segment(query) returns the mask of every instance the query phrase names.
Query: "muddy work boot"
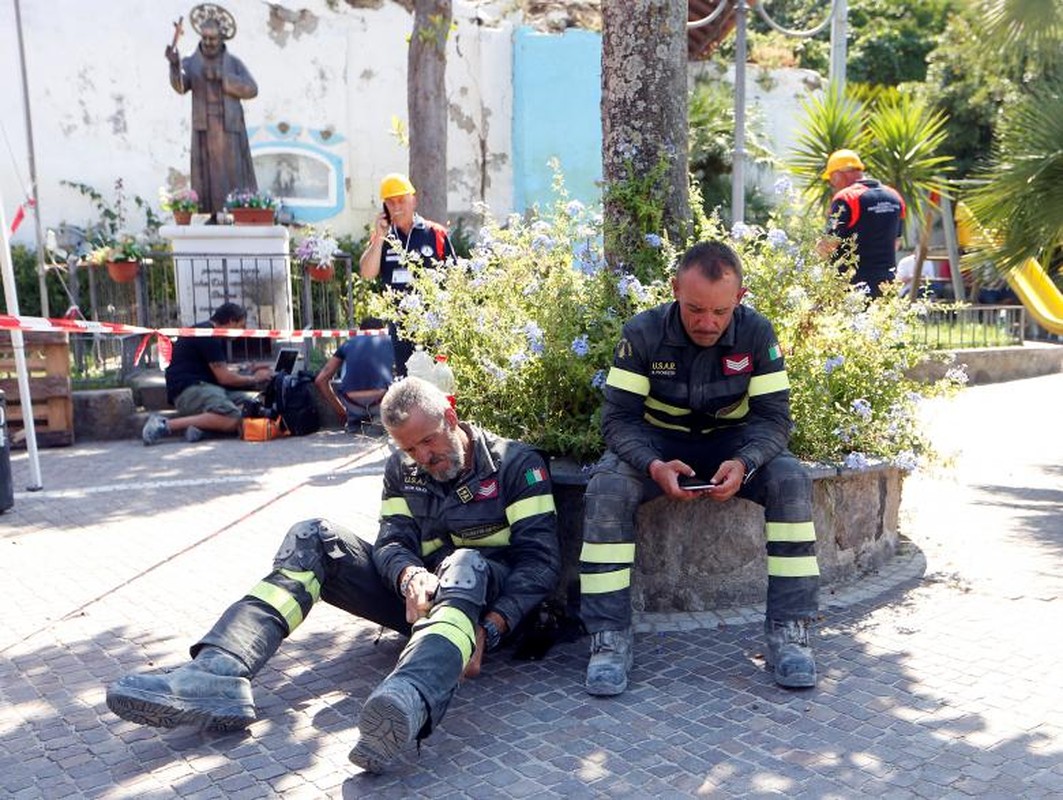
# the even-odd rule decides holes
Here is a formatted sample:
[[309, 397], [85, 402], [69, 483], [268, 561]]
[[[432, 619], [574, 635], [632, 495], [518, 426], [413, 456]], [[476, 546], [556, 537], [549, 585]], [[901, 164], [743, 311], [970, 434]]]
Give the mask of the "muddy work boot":
[[627, 688], [628, 674], [633, 664], [633, 639], [631, 627], [620, 630], [608, 630], [592, 634], [591, 639], [590, 657], [587, 668], [585, 686], [588, 693], [597, 696], [612, 696], [621, 694]]
[[202, 649], [193, 661], [173, 671], [159, 674], [134, 674], [126, 676], [107, 687], [106, 702], [111, 711], [123, 719], [140, 724], [166, 728], [189, 726], [218, 731], [230, 731], [245, 728], [256, 719], [253, 698], [247, 668], [238, 659], [224, 651], [209, 646]]
[[768, 667], [773, 669], [775, 681], [781, 686], [788, 688], [808, 688], [816, 685], [817, 678], [816, 667], [809, 642], [809, 622], [805, 620], [776, 621], [765, 620], [765, 632], [767, 647], [765, 657]]
[[407, 743], [414, 741], [427, 719], [428, 713], [426, 704], [419, 691], [409, 682], [402, 678], [393, 677], [387, 679], [376, 688], [366, 701], [361, 713], [356, 742], [349, 754], [350, 761], [369, 773], [381, 773]]

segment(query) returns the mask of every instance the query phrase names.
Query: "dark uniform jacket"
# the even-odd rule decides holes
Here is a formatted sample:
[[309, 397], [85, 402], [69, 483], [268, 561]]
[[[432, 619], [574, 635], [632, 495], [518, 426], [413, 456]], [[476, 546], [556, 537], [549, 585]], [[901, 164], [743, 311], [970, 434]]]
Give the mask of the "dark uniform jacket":
[[[388, 234], [402, 243], [404, 251], [422, 260], [427, 259], [442, 261], [455, 256], [455, 252], [445, 227], [415, 214], [410, 231], [404, 236], [392, 226]], [[391, 243], [386, 239], [381, 254], [381, 279], [384, 286], [400, 291], [408, 290], [411, 280], [410, 270], [403, 264], [403, 252], [392, 247]]]
[[447, 484], [437, 481], [400, 451], [390, 456], [385, 469], [380, 531], [374, 551], [374, 562], [385, 583], [394, 588], [404, 567], [422, 564], [432, 571], [457, 548], [476, 547], [486, 559], [502, 564], [509, 570], [500, 594], [486, 611], [495, 611], [504, 617], [511, 630], [556, 587], [560, 572], [560, 552], [551, 482], [543, 456], [527, 445], [502, 438], [466, 423], [461, 425], [473, 440], [473, 469]]
[[836, 251], [836, 258], [841, 258], [855, 247], [857, 268], [852, 280], [856, 283], [864, 282], [875, 289], [880, 282], [892, 280], [896, 264], [896, 239], [902, 235], [906, 211], [905, 202], [896, 190], [874, 179], [864, 178], [836, 193], [832, 199], [828, 232], [844, 240], [845, 244]]
[[700, 437], [710, 444], [718, 432], [731, 429], [739, 435], [738, 449], [726, 457], [743, 460], [748, 475], [785, 449], [792, 427], [789, 409], [789, 383], [779, 345], [769, 320], [750, 308], [739, 304], [727, 329], [713, 347], [701, 347], [688, 338], [680, 318], [678, 304], [671, 302], [635, 315], [624, 327], [606, 383], [602, 428], [607, 447], [644, 474], [654, 459], [668, 460], [660, 446], [670, 438]]

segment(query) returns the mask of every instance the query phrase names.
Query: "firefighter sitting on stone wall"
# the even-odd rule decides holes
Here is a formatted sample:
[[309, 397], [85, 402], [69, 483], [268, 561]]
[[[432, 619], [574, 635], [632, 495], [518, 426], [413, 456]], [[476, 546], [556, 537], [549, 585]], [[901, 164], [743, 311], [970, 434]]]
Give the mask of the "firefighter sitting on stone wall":
[[[786, 687], [813, 687], [817, 674], [808, 639], [808, 626], [817, 609], [818, 578], [810, 476], [786, 448], [792, 426], [789, 409], [789, 382], [771, 322], [740, 302], [744, 292], [738, 254], [721, 242], [695, 244], [682, 258], [672, 282], [675, 301], [638, 314], [625, 325], [606, 383], [602, 428], [608, 450], [593, 469], [585, 496], [584, 536], [581, 554], [581, 618], [591, 635], [591, 654], [586, 675], [586, 690], [593, 695], [617, 695], [626, 689], [633, 658], [630, 586], [635, 554], [635, 513], [640, 502], [662, 494], [683, 501], [706, 495], [719, 502], [738, 495], [765, 507], [768, 579], [766, 618], [767, 657], [777, 683]], [[695, 491], [682, 488], [683, 479], [694, 475], [715, 485]], [[704, 547], [713, 547], [713, 531], [706, 529]]]
[[350, 760], [370, 773], [382, 770], [408, 742], [425, 737], [439, 724], [462, 676], [473, 677], [480, 672], [482, 654], [493, 649], [556, 588], [561, 567], [551, 483], [543, 457], [532, 448], [459, 421], [446, 396], [432, 384], [410, 377], [389, 388], [381, 403], [381, 420], [398, 447], [385, 466], [380, 529], [375, 545], [367, 543], [352, 532], [321, 519], [302, 521], [290, 529], [275, 557], [273, 571], [223, 614], [208, 634], [191, 648], [193, 661], [167, 674], [129, 674], [107, 688], [107, 707], [126, 720], [156, 726], [192, 725], [217, 730], [240, 729], [256, 720], [250, 681], [320, 599], [362, 618], [410, 635], [394, 670], [366, 699]]

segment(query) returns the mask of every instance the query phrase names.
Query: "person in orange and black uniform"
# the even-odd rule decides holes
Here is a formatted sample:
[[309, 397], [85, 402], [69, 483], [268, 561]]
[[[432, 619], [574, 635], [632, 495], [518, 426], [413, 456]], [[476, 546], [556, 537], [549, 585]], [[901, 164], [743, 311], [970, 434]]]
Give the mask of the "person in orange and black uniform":
[[[372, 281], [379, 276], [384, 286], [398, 292], [409, 291], [412, 277], [405, 260], [410, 255], [435, 261], [443, 261], [455, 258], [455, 252], [446, 228], [440, 224], [424, 218], [416, 213], [416, 190], [406, 175], [392, 172], [381, 181], [380, 194], [384, 210], [377, 216], [367, 247], [360, 258], [359, 267], [361, 277]], [[413, 343], [398, 336], [393, 323], [389, 323], [394, 344], [396, 375], [406, 375], [405, 365], [413, 350]], [[401, 246], [401, 250], [393, 246], [396, 240]]]
[[906, 211], [905, 201], [895, 189], [865, 175], [863, 162], [855, 151], [844, 149], [831, 153], [822, 177], [829, 182], [835, 193], [832, 199], [825, 238], [820, 241], [818, 251], [822, 257], [830, 256], [837, 260], [855, 252], [856, 270], [851, 280], [855, 284], [865, 284], [871, 297], [881, 296], [880, 284], [893, 281], [896, 265], [896, 252], [900, 243]]

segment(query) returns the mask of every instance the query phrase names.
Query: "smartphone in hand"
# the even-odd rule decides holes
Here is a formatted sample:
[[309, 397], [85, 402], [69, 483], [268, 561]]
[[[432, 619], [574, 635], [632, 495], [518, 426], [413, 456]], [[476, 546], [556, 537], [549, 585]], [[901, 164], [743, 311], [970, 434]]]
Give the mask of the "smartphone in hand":
[[680, 475], [678, 478], [678, 484], [680, 488], [689, 491], [707, 491], [715, 489], [717, 485], [714, 481], [696, 476], [690, 476]]
[[387, 222], [390, 224], [392, 220], [391, 219], [391, 215], [386, 203], [383, 203], [383, 213]]

